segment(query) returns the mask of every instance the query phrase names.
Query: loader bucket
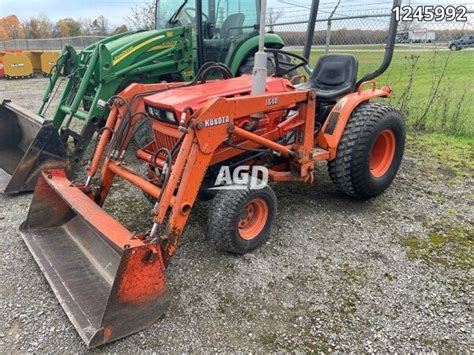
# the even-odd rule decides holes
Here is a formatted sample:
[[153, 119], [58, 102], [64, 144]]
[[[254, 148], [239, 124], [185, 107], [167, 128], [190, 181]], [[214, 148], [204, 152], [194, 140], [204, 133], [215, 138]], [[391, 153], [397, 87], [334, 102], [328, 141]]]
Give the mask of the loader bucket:
[[160, 248], [155, 244], [147, 244], [133, 237], [133, 234], [115, 220], [97, 205], [84, 193], [67, 179], [65, 172], [61, 170], [45, 171], [38, 180], [30, 210], [26, 220], [20, 228], [23, 238], [66, 313], [87, 346], [92, 348], [132, 334], [150, 325], [160, 317], [168, 306], [168, 300], [163, 260]]
[[0, 107], [0, 191], [10, 194], [33, 191], [38, 177], [42, 170], [56, 168], [68, 168], [65, 150], [56, 129], [51, 121], [45, 120], [41, 117], [26, 110], [21, 107], [5, 100]]

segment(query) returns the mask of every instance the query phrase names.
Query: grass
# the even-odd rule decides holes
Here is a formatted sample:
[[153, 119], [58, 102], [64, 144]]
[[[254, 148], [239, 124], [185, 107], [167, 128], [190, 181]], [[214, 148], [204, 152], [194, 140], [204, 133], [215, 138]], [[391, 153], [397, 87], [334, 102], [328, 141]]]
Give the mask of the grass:
[[432, 173], [438, 178], [440, 172], [443, 172], [446, 178], [463, 179], [474, 176], [474, 136], [450, 136], [438, 133], [424, 134], [408, 134], [408, 139], [406, 147], [408, 153], [413, 156], [419, 156], [420, 158], [429, 162], [428, 166], [433, 169]]
[[401, 243], [407, 248], [407, 257], [410, 259], [419, 259], [431, 266], [440, 266], [470, 271], [474, 268], [473, 243], [474, 245], [474, 227], [467, 225], [459, 225], [453, 226], [447, 221], [443, 221], [431, 226], [427, 237], [419, 236], [412, 236]]
[[[406, 249], [407, 257], [412, 260], [419, 260], [432, 267], [442, 267], [469, 271], [474, 268], [474, 256], [473, 252], [474, 234], [474, 225], [472, 220], [459, 217], [461, 207], [453, 206], [445, 210], [445, 216], [435, 221], [424, 221], [423, 225], [428, 231], [422, 235], [414, 234], [400, 242]], [[406, 146], [408, 155], [416, 157], [419, 170], [420, 178], [436, 181], [442, 181], [450, 186], [474, 176], [474, 136], [469, 137], [451, 136], [435, 133], [414, 134], [410, 132]], [[442, 204], [446, 203], [448, 197], [441, 191], [434, 191], [426, 190], [425, 193], [431, 195], [434, 202]], [[467, 192], [466, 201], [474, 201], [474, 196], [471, 192]]]
[[[399, 107], [406, 101], [407, 105], [404, 113], [410, 126], [425, 131], [470, 136], [474, 135], [474, 88], [471, 82], [474, 78], [474, 51], [465, 51], [456, 52], [444, 51], [415, 51], [411, 54], [405, 51], [401, 52], [395, 52], [391, 66], [377, 81], [382, 85], [390, 85], [394, 91], [391, 103]], [[383, 57], [383, 51], [352, 51], [343, 52], [352, 54], [358, 58], [360, 76], [373, 70], [379, 66]], [[316, 60], [324, 53], [317, 51], [312, 51], [311, 66], [315, 66]], [[436, 93], [431, 92], [444, 71], [444, 74]], [[407, 90], [411, 73], [413, 73], [413, 82], [411, 90]]]

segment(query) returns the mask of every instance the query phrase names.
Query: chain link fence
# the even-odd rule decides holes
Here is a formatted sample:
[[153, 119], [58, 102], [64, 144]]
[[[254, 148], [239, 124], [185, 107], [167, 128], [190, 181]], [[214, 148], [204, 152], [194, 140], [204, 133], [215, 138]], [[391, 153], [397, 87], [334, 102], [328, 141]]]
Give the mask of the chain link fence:
[[77, 49], [82, 49], [88, 46], [97, 42], [103, 38], [105, 38], [101, 36], [79, 36], [75, 37], [56, 38], [38, 39], [17, 39], [1, 42], [0, 43], [0, 50], [56, 50], [61, 51], [65, 45], [70, 45]]
[[[364, 68], [366, 72], [376, 69], [383, 59], [390, 19], [390, 9], [384, 13], [360, 13], [349, 16], [337, 15], [332, 18], [319, 16], [316, 23], [315, 32], [312, 44], [312, 50], [315, 54], [313, 59], [319, 55], [330, 53], [350, 53], [357, 57], [361, 63], [365, 63]], [[474, 11], [472, 10], [467, 13], [467, 22], [449, 22], [445, 21], [428, 23], [424, 22], [400, 22], [395, 47], [395, 53], [413, 54], [419, 52], [433, 52], [438, 51], [461, 50], [474, 51]], [[286, 49], [301, 54], [306, 40], [308, 23], [307, 21], [280, 22], [269, 27], [284, 40]], [[370, 52], [370, 61], [365, 60]]]
[[[345, 0], [338, 1], [328, 0], [319, 2], [320, 4], [313, 42], [313, 49], [327, 52], [340, 50], [341, 48], [357, 50], [376, 49], [383, 51], [383, 46], [387, 41], [387, 36], [392, 7], [392, 2], [382, 1], [376, 3], [372, 1], [359, 1]], [[463, 5], [467, 8], [466, 21], [442, 21], [422, 22], [418, 21], [406, 22], [400, 21], [397, 38], [397, 49], [416, 50], [449, 49], [449, 42], [459, 39], [464, 36], [474, 35], [474, 4]], [[311, 0], [277, 0], [276, 4], [282, 4], [282, 7], [271, 8], [272, 17], [279, 19], [266, 25], [268, 29], [282, 37], [287, 47], [294, 50], [302, 50], [307, 36], [309, 16], [311, 5]], [[410, 7], [422, 6], [410, 1]]]
[[[378, 78], [379, 85], [391, 85], [394, 93], [390, 100], [392, 104], [399, 108], [411, 126], [416, 129], [463, 135], [474, 135], [474, 99], [474, 87], [471, 82], [474, 71], [474, 4], [465, 4], [460, 3], [456, 6], [466, 6], [465, 21], [403, 21], [399, 23], [393, 60], [384, 75]], [[314, 67], [317, 59], [324, 53], [348, 53], [355, 56], [359, 63], [359, 78], [379, 68], [384, 59], [393, 2], [389, 0], [320, 0], [311, 51], [310, 66]], [[310, 19], [311, 0], [268, 0], [267, 30], [278, 34], [283, 40], [287, 50], [302, 54], [308, 34], [308, 26]], [[88, 36], [81, 37], [34, 40], [16, 40], [0, 43], [0, 49], [61, 50], [67, 43], [79, 49], [99, 41], [101, 37]], [[429, 4], [423, 0], [404, 0], [403, 5], [409, 5], [413, 8]], [[439, 0], [434, 0], [428, 5], [445, 5]]]
[[[347, 0], [324, 0], [320, 2], [313, 43], [313, 50], [336, 51], [341, 48], [366, 49], [375, 49], [384, 50], [381, 46], [385, 45], [391, 10], [392, 2], [385, 0], [378, 1], [368, 0], [363, 1]], [[446, 48], [449, 42], [470, 34], [474, 35], [474, 4], [467, 4], [466, 22], [447, 21], [425, 22], [400, 22], [397, 39], [398, 49], [415, 50], [428, 50], [434, 48]], [[287, 48], [295, 50], [302, 50], [307, 34], [311, 0], [275, 0], [269, 2], [267, 29], [281, 36]], [[16, 39], [8, 41], [0, 42], [0, 50], [60, 50], [67, 44], [79, 49], [85, 48], [105, 37], [99, 36], [80, 36], [76, 37], [39, 39]], [[410, 0], [406, 0], [410, 6], [415, 7], [420, 5]]]
[[[386, 73], [377, 79], [380, 85], [390, 85], [393, 89], [393, 95], [390, 100], [402, 113], [411, 127], [417, 130], [466, 135], [474, 135], [474, 99], [474, 88], [471, 83], [474, 70], [474, 4], [460, 4], [451, 6], [466, 6], [465, 21], [451, 21], [447, 19], [439, 21], [400, 21], [398, 28], [393, 59]], [[310, 65], [314, 68], [317, 58], [326, 53], [345, 53], [354, 55], [359, 61], [359, 78], [377, 69], [383, 63], [393, 2], [388, 0], [364, 0], [360, 1], [348, 0], [321, 0], [311, 50]], [[272, 21], [267, 23], [267, 29], [282, 37], [288, 50], [302, 55], [307, 37], [311, 0], [274, 0], [269, 3]], [[403, 4], [415, 9], [429, 4], [407, 0]], [[444, 5], [439, 0], [435, 0], [429, 5]]]

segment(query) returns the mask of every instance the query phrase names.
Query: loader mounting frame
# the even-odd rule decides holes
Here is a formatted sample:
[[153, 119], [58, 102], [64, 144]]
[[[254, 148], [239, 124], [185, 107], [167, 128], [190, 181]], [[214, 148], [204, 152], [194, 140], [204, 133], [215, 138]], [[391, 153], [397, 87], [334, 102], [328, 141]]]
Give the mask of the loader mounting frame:
[[[202, 182], [208, 168], [213, 162], [215, 152], [231, 135], [243, 138], [245, 142], [242, 146], [246, 148], [266, 147], [292, 160], [291, 171], [271, 171], [271, 177], [280, 180], [313, 182], [314, 158], [314, 125], [315, 95], [314, 91], [300, 91], [298, 92], [270, 94], [231, 98], [215, 98], [205, 105], [189, 120], [189, 125], [182, 133], [182, 144], [173, 166], [173, 172], [165, 188], [161, 189], [121, 164], [119, 159], [107, 157], [101, 169], [100, 186], [95, 196], [95, 202], [99, 205], [103, 205], [112, 185], [114, 178], [119, 177], [132, 184], [159, 201], [155, 209], [154, 218], [155, 225], [162, 225], [167, 221], [166, 227], [162, 235], [156, 236], [159, 241], [166, 265], [176, 251], [178, 241], [183, 231], [198, 194]], [[234, 125], [234, 121], [240, 118], [248, 117], [255, 112], [267, 113], [284, 110], [292, 107], [299, 112], [263, 137]], [[98, 164], [110, 139], [110, 134], [104, 134], [99, 142], [97, 150], [90, 166], [88, 176], [93, 177], [97, 171]], [[296, 128], [302, 140], [302, 144], [286, 146], [274, 142]], [[112, 109], [106, 127], [118, 127], [126, 109], [119, 104]], [[221, 116], [225, 112], [232, 112], [228, 123], [210, 127], [206, 126], [206, 120]], [[120, 150], [114, 156], [121, 156], [131, 138], [131, 132], [124, 140]], [[132, 119], [130, 126], [134, 127], [144, 116], [138, 115]], [[158, 157], [156, 161], [147, 161], [151, 164], [163, 164]], [[269, 106], [267, 102], [278, 102], [278, 104]], [[137, 151], [137, 155], [146, 156], [142, 151]], [[145, 234], [140, 237], [144, 239], [151, 237]], [[169, 213], [169, 219], [165, 219]]]

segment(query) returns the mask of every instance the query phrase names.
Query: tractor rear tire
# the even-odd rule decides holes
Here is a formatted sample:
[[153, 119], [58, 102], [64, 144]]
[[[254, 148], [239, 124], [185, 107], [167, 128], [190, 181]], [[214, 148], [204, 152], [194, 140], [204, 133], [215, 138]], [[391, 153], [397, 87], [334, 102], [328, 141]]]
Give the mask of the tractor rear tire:
[[277, 199], [272, 189], [268, 185], [265, 188], [257, 190], [228, 190], [218, 192], [212, 203], [209, 214], [208, 226], [210, 239], [217, 247], [220, 250], [236, 254], [245, 254], [250, 252], [261, 246], [269, 239], [271, 228], [277, 209]]
[[[253, 55], [251, 55], [245, 59], [239, 68], [237, 74], [237, 76], [247, 75], [251, 75], [253, 72], [254, 65], [255, 59]], [[271, 58], [267, 58], [267, 76], [271, 76], [275, 74], [275, 66]]]
[[406, 133], [405, 123], [401, 114], [393, 107], [383, 103], [372, 103], [368, 102], [362, 104], [354, 110], [345, 129], [337, 150], [336, 158], [328, 163], [330, 178], [339, 190], [350, 197], [364, 199], [375, 197], [384, 192], [392, 183], [400, 167], [404, 152]]
[[[255, 59], [253, 55], [251, 55], [243, 62], [238, 71], [237, 76], [240, 76], [248, 74], [251, 75], [253, 71]], [[276, 68], [273, 56], [269, 55], [267, 62], [267, 76], [272, 76], [276, 74]], [[298, 74], [297, 70], [293, 70], [284, 77], [290, 79]], [[285, 55], [279, 54], [281, 60], [291, 61], [291, 59]], [[282, 67], [285, 68], [285, 66]]]

